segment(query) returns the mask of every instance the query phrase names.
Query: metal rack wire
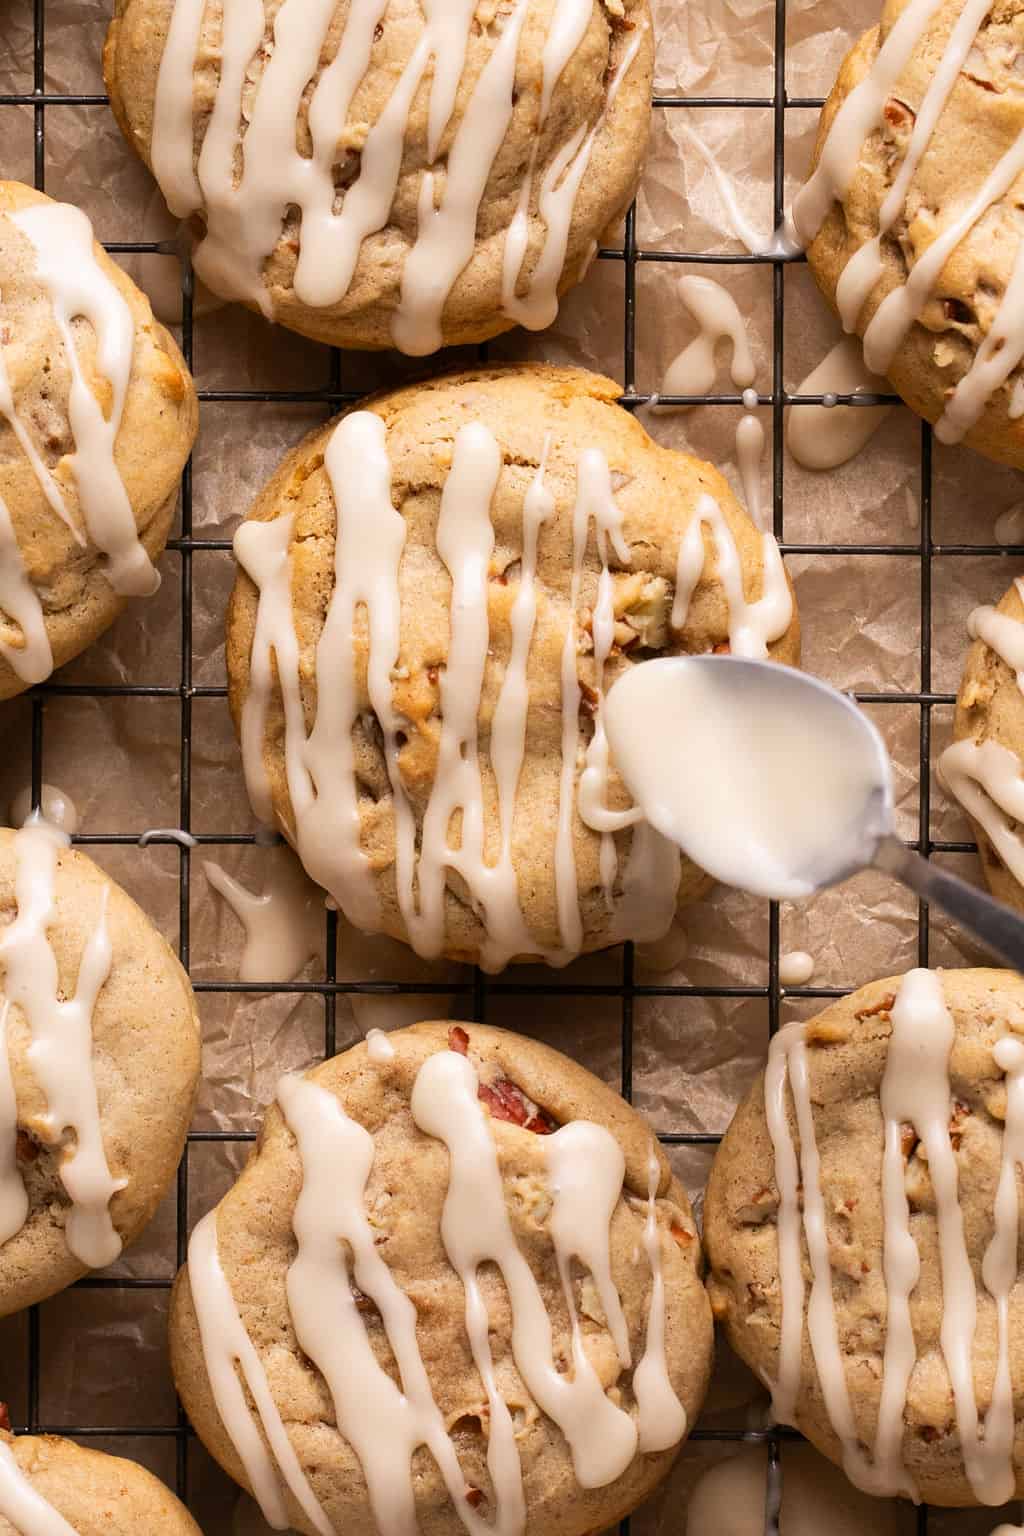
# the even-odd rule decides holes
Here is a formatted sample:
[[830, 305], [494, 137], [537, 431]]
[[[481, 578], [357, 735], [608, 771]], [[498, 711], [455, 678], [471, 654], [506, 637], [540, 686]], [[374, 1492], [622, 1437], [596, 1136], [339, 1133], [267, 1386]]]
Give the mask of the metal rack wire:
[[[920, 711], [918, 832], [914, 845], [924, 854], [973, 852], [974, 843], [934, 840], [930, 835], [929, 775], [932, 710], [953, 703], [953, 696], [933, 691], [931, 677], [931, 598], [933, 561], [944, 557], [1006, 553], [1000, 546], [933, 543], [931, 430], [922, 423], [920, 441], [920, 534], [918, 542], [882, 545], [785, 543], [783, 468], [784, 409], [793, 404], [821, 404], [822, 396], [787, 396], [784, 385], [785, 260], [779, 256], [649, 250], [638, 244], [635, 207], [627, 216], [622, 249], [601, 249], [600, 260], [622, 263], [624, 279], [623, 407], [634, 410], [651, 399], [636, 389], [637, 273], [642, 263], [759, 264], [772, 268], [772, 391], [758, 400], [772, 411], [773, 528], [786, 554], [912, 556], [920, 559], [920, 687], [914, 691], [857, 694], [871, 705], [917, 705]], [[192, 466], [183, 476], [181, 533], [167, 545], [180, 556], [180, 671], [177, 683], [90, 685], [49, 682], [31, 691], [32, 804], [38, 804], [44, 777], [46, 710], [66, 696], [176, 699], [180, 714], [178, 827], [191, 832], [193, 707], [197, 699], [226, 697], [226, 688], [193, 684], [193, 561], [231, 548], [227, 539], [194, 539]], [[337, 997], [351, 993], [457, 993], [477, 1021], [485, 1020], [492, 995], [551, 995], [555, 985], [475, 974], [465, 984], [339, 981], [335, 962], [337, 918], [327, 912], [325, 978], [266, 986], [207, 980], [194, 981], [197, 993], [268, 992], [317, 995], [322, 1001], [324, 1052], [335, 1053]], [[623, 945], [618, 981], [573, 985], [570, 972], [558, 979], [557, 994], [618, 999], [621, 1038], [621, 1092], [630, 1100], [633, 1088], [634, 1008], [641, 998], [752, 998], [766, 1002], [769, 1031], [778, 1029], [780, 1014], [780, 912], [774, 902], [769, 908], [767, 985], [703, 986], [641, 985], [635, 980], [633, 946]], [[786, 96], [786, 0], [775, 0], [774, 78], [771, 96], [654, 96], [655, 109], [771, 110], [773, 127], [773, 214], [777, 225], [783, 212], [787, 112], [820, 107], [820, 99]], [[176, 1424], [140, 1426], [46, 1425], [40, 1421], [41, 1348], [40, 1311], [33, 1307], [28, 1317], [27, 1411], [18, 1431], [51, 1431], [83, 1439], [172, 1438], [176, 1449], [176, 1490], [187, 1504], [190, 1496], [189, 1454], [192, 1432], [179, 1408]], [[0, 94], [0, 107], [30, 108], [34, 118], [34, 181], [45, 189], [47, 110], [51, 106], [105, 107], [106, 96], [46, 91], [46, 1], [32, 0], [34, 28], [33, 83], [30, 92]], [[248, 404], [254, 411], [264, 402], [319, 403], [330, 413], [361, 395], [344, 354], [334, 350], [327, 384], [322, 389], [201, 389], [200, 401]], [[790, 1431], [698, 1428], [693, 1440], [765, 1442], [768, 1446], [770, 1473], [765, 1536], [776, 1536], [784, 1442], [797, 1437]], [[198, 1143], [252, 1141], [251, 1131], [192, 1131], [177, 1177], [176, 1242], [178, 1264], [186, 1258], [189, 1154]], [[179, 845], [178, 905], [180, 959], [189, 967], [191, 849]], [[80, 1288], [169, 1289], [168, 1279], [91, 1276], [77, 1283]], [[182, 349], [191, 367], [194, 343], [191, 271], [184, 267]], [[667, 1130], [658, 1135], [666, 1145], [693, 1146], [718, 1143], [718, 1134]], [[249, 844], [255, 834], [193, 833], [198, 845]], [[135, 843], [135, 833], [79, 835], [73, 841], [84, 846]], [[929, 928], [927, 907], [918, 912], [918, 959], [928, 964]], [[831, 998], [845, 989], [811, 986], [786, 990], [789, 998]], [[148, 242], [110, 242], [111, 253], [154, 253], [163, 248]], [[692, 397], [684, 403], [739, 405], [738, 394]], [[929, 1531], [928, 1509], [918, 1510], [918, 1536]], [[896, 397], [878, 396], [858, 403], [880, 403]]]

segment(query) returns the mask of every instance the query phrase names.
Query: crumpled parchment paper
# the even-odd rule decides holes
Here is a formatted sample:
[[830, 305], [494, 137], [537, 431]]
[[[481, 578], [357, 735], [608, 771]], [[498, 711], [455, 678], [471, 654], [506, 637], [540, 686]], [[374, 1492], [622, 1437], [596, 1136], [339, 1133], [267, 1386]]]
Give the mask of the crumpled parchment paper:
[[[841, 687], [889, 697], [869, 706], [894, 755], [901, 832], [917, 837], [921, 708], [898, 697], [925, 688], [950, 696], [958, 684], [970, 607], [999, 598], [1019, 566], [1003, 554], [932, 559], [930, 677], [921, 670], [920, 423], [899, 407], [858, 459], [826, 476], [784, 460], [784, 539], [793, 544], [899, 545], [901, 555], [805, 553], [788, 557], [802, 611], [805, 665]], [[166, 1290], [74, 1289], [41, 1307], [41, 1423], [113, 1431], [88, 1442], [140, 1460], [174, 1485], [174, 1440], [150, 1432], [177, 1422], [165, 1348]], [[523, 999], [488, 982], [478, 998], [468, 972], [423, 964], [400, 945], [355, 936], [341, 924], [335, 971], [340, 981], [420, 983], [431, 991], [406, 997], [338, 995], [333, 1027], [341, 1049], [370, 1027], [445, 1014], [469, 1017], [480, 1000], [488, 1021], [542, 1035], [615, 1084], [621, 1079], [622, 953], [592, 956], [559, 973], [525, 967], [510, 979], [544, 985], [548, 995]], [[174, 695], [145, 698], [50, 697], [45, 706], [44, 775], [75, 798], [83, 834], [127, 834], [180, 825], [181, 701]], [[644, 252], [743, 253], [726, 207], [688, 128], [720, 161], [747, 221], [767, 236], [772, 226], [772, 113], [769, 107], [656, 108], [650, 154], [637, 205], [636, 241]], [[681, 998], [654, 994], [634, 1001], [634, 1099], [662, 1131], [720, 1132], [764, 1059], [769, 1017], [765, 997]], [[324, 1053], [327, 1019], [320, 995], [201, 992], [205, 1074], [194, 1129], [207, 1133], [252, 1134], [281, 1071], [310, 1064]], [[771, 97], [774, 0], [655, 0], [659, 95]], [[918, 962], [917, 904], [887, 879], [869, 873], [802, 906], [781, 909], [781, 949], [808, 949], [817, 959], [813, 987], [849, 987]], [[152, 239], [164, 233], [151, 179], [127, 149], [105, 104], [46, 108], [45, 190], [84, 206], [105, 241]], [[194, 463], [193, 530], [197, 540], [226, 539], [285, 450], [324, 416], [317, 405], [205, 401]], [[693, 333], [674, 287], [682, 272], [703, 271], [729, 288], [746, 316], [762, 395], [772, 391], [772, 272], [766, 265], [702, 267], [649, 259], [636, 266], [636, 391], [656, 392], [667, 364]], [[231, 306], [197, 319], [194, 370], [199, 389], [316, 387], [329, 379], [328, 351]], [[690, 955], [673, 973], [654, 973], [638, 953], [634, 975], [644, 985], [767, 987], [768, 906], [740, 893], [721, 889], [686, 915]], [[61, 682], [177, 686], [181, 679], [181, 554], [165, 555], [161, 593], [132, 606], [107, 637], [62, 673]], [[513, 332], [492, 344], [492, 357], [575, 362], [624, 379], [624, 264], [599, 260], [546, 335]], [[191, 705], [191, 831], [212, 838], [254, 829], [224, 697], [198, 696]], [[242, 931], [202, 876], [202, 858], [213, 858], [256, 891], [285, 850], [213, 843], [192, 854], [188, 938], [192, 979], [205, 985], [234, 979]], [[934, 445], [932, 540], [993, 545], [995, 517], [1024, 497], [1020, 477], [959, 450]], [[786, 79], [792, 97], [822, 97], [854, 36], [877, 19], [878, 0], [788, 0]], [[46, 90], [102, 93], [100, 55], [111, 0], [46, 0]], [[139, 900], [172, 943], [179, 942], [179, 881], [185, 856], [177, 847], [104, 844], [87, 850]], [[233, 573], [231, 554], [213, 549], [193, 554], [192, 684], [201, 689], [224, 687], [223, 612]], [[783, 385], [793, 391], [840, 334], [803, 265], [785, 269]], [[715, 460], [738, 486], [733, 437], [739, 409], [709, 406], [678, 414], [641, 411], [646, 426], [659, 441]], [[189, 1150], [188, 1223], [218, 1199], [247, 1156], [247, 1141], [197, 1140]], [[693, 1440], [664, 1489], [635, 1519], [644, 1536], [681, 1531], [687, 1490], [703, 1467], [730, 1447]], [[724, 1346], [702, 1427], [755, 1425], [763, 1391]], [[207, 1534], [231, 1532], [236, 1492], [195, 1441], [189, 1446], [189, 1502]], [[0, 10], [0, 93], [32, 89], [32, 0], [9, 0]], [[152, 1226], [113, 1270], [121, 1276], [171, 1279], [178, 1240], [173, 1190]], [[0, 1323], [0, 1392], [18, 1425], [27, 1420], [28, 1321], [23, 1315]], [[31, 707], [23, 700], [3, 706], [6, 751], [0, 758], [0, 805], [28, 782]], [[343, 357], [341, 387], [359, 392], [420, 373], [424, 366], [392, 355]], [[33, 109], [1, 106], [5, 176], [33, 179]], [[800, 182], [813, 145], [816, 109], [787, 113], [787, 197]], [[970, 837], [964, 817], [944, 796], [932, 773], [930, 836], [955, 843]], [[933, 914], [930, 961], [959, 965], [977, 960], [971, 945]], [[699, 1207], [713, 1148], [670, 1149]], [[928, 1530], [958, 1536], [991, 1530], [990, 1513], [933, 1515]], [[932, 710], [933, 760], [949, 736], [952, 708], [941, 703]], [[805, 997], [782, 1003], [782, 1018], [810, 1015], [823, 1004]], [[771, 415], [767, 407], [763, 496], [771, 507]], [[937, 854], [940, 861], [978, 879], [974, 855]], [[606, 983], [609, 996], [573, 996], [574, 986]], [[302, 978], [323, 977], [323, 953]]]

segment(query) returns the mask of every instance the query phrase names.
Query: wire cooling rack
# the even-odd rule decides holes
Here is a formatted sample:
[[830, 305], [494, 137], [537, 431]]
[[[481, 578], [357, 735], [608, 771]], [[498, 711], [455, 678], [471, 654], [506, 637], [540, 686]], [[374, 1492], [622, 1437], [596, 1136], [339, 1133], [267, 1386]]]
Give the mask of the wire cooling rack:
[[[931, 609], [933, 562], [937, 557], [1003, 554], [1006, 550], [991, 544], [936, 544], [932, 538], [932, 441], [929, 426], [920, 425], [920, 536], [916, 542], [895, 544], [785, 543], [783, 453], [784, 410], [791, 405], [822, 404], [822, 396], [786, 394], [783, 381], [784, 259], [775, 256], [643, 249], [637, 238], [635, 207], [627, 214], [623, 247], [599, 250], [601, 261], [622, 263], [624, 282], [623, 406], [632, 411], [652, 398], [636, 389], [637, 275], [643, 262], [769, 266], [772, 284], [772, 391], [758, 398], [772, 413], [772, 515], [774, 531], [785, 554], [911, 556], [920, 561], [919, 690], [856, 694], [870, 705], [916, 705], [919, 709], [919, 799], [915, 845], [924, 855], [972, 853], [974, 843], [937, 840], [930, 836], [930, 752], [933, 708], [954, 703], [954, 696], [932, 689]], [[177, 699], [180, 717], [178, 826], [191, 832], [192, 804], [193, 705], [200, 698], [226, 699], [226, 688], [193, 684], [193, 560], [231, 548], [229, 539], [194, 539], [192, 465], [182, 476], [181, 534], [167, 545], [180, 556], [180, 674], [175, 684], [128, 683], [95, 685], [48, 682], [31, 692], [31, 764], [33, 804], [38, 804], [44, 778], [46, 710], [66, 697]], [[258, 986], [234, 982], [194, 980], [196, 993], [312, 993], [322, 1000], [324, 1053], [335, 1052], [337, 998], [352, 993], [454, 994], [477, 1021], [486, 1021], [491, 995], [551, 996], [555, 986], [514, 979], [514, 972], [497, 979], [476, 972], [466, 984], [337, 980], [336, 967], [337, 918], [327, 911], [325, 980]], [[646, 986], [635, 981], [633, 945], [622, 946], [618, 981], [574, 986], [570, 973], [559, 978], [557, 994], [618, 999], [621, 1036], [621, 1092], [630, 1100], [633, 1084], [634, 1008], [640, 998], [760, 999], [766, 1004], [770, 1032], [777, 1030], [780, 1016], [780, 927], [778, 906], [769, 909], [767, 986]], [[39, 1416], [42, 1361], [40, 1310], [32, 1307], [27, 1323], [27, 1410], [16, 1431], [60, 1433], [87, 1441], [173, 1439], [176, 1454], [175, 1485], [180, 1498], [191, 1503], [190, 1448], [193, 1433], [179, 1408], [176, 1424], [136, 1425], [44, 1424]], [[786, 95], [786, 0], [775, 0], [774, 76], [771, 96], [654, 96], [655, 109], [771, 110], [773, 130], [773, 212], [776, 226], [783, 212], [787, 112], [821, 107], [822, 99]], [[34, 39], [32, 91], [0, 94], [0, 107], [30, 108], [34, 119], [34, 185], [45, 190], [47, 108], [106, 106], [105, 95], [49, 92], [46, 87], [46, 0], [32, 0]], [[320, 389], [200, 389], [201, 402], [238, 402], [257, 412], [261, 403], [320, 403], [329, 414], [362, 395], [352, 362], [334, 349], [327, 384]], [[767, 1443], [771, 1494], [779, 1494], [786, 1442], [798, 1438], [792, 1431], [696, 1427], [692, 1440]], [[188, 1235], [189, 1152], [200, 1142], [251, 1142], [252, 1131], [192, 1130], [177, 1177], [176, 1242], [178, 1264], [185, 1260]], [[189, 968], [191, 849], [179, 846], [178, 908], [180, 959]], [[87, 1276], [77, 1289], [169, 1290], [167, 1278]], [[186, 264], [182, 276], [183, 307], [182, 348], [190, 367], [193, 359], [192, 275]], [[697, 1147], [717, 1144], [717, 1133], [660, 1131], [662, 1144]], [[198, 845], [252, 844], [254, 833], [193, 833]], [[740, 405], [737, 393], [661, 398], [668, 403]], [[132, 845], [136, 834], [78, 834], [76, 845]], [[829, 999], [848, 989], [812, 986], [786, 989], [786, 999]], [[927, 906], [918, 910], [918, 961], [928, 964], [929, 926]], [[112, 253], [155, 253], [165, 248], [153, 243], [112, 241], [106, 247]], [[764, 1536], [777, 1536], [777, 1502], [770, 1496]], [[923, 1506], [916, 1515], [919, 1536], [929, 1531], [929, 1510]], [[861, 396], [858, 403], [887, 404], [894, 396]]]

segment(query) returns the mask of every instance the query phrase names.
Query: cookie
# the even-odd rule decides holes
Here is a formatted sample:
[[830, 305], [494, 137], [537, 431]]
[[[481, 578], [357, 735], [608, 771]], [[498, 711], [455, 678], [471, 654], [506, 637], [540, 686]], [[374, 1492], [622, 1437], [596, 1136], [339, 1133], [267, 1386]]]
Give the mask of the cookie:
[[796, 1426], [862, 1490], [949, 1506], [998, 1505], [1024, 1492], [1024, 1472], [1018, 1460], [1024, 1355], [1018, 1264], [1020, 1166], [1024, 1158], [1024, 979], [1006, 970], [919, 971], [870, 983], [809, 1022], [787, 1025], [772, 1041], [768, 1062], [736, 1114], [715, 1158], [704, 1207], [712, 1307], [734, 1349], [772, 1390], [775, 1420]]
[[610, 763], [602, 720], [604, 692], [624, 668], [662, 652], [733, 650], [795, 663], [800, 643], [795, 608], [775, 540], [755, 529], [712, 466], [658, 446], [616, 402], [615, 383], [580, 370], [532, 365], [455, 374], [379, 396], [307, 437], [281, 464], [235, 537], [239, 571], [226, 623], [229, 693], [255, 814], [280, 826], [308, 869], [356, 926], [407, 940], [422, 954], [479, 962], [490, 970], [533, 956], [560, 965], [577, 954], [626, 939], [658, 939], [668, 930], [677, 906], [706, 890], [706, 877], [639, 819]]
[[559, 296], [583, 277], [605, 231], [623, 215], [633, 198], [648, 137], [654, 46], [647, 0], [518, 0], [499, 9], [493, 0], [461, 0], [424, 10], [407, 0], [283, 0], [255, 27], [245, 9], [229, 8], [222, 32], [221, 7], [201, 0], [117, 0], [105, 51], [105, 74], [113, 111], [129, 143], [150, 167], [175, 215], [194, 219], [201, 232], [193, 263], [207, 287], [317, 340], [346, 347], [387, 348], [423, 355], [445, 345], [484, 341], [518, 322], [536, 330], [554, 321]]
[[179, 1164], [201, 1067], [199, 1024], [188, 979], [167, 944], [134, 902], [92, 862], [44, 824], [31, 823], [18, 832], [0, 830], [0, 1182], [0, 1315], [10, 1314], [57, 1292], [90, 1269], [110, 1265], [151, 1219]]
[[136, 1536], [140, 1532], [160, 1532], [162, 1536], [201, 1536], [199, 1528], [179, 1501], [157, 1478], [138, 1463], [81, 1446], [69, 1440], [51, 1435], [14, 1437], [0, 1429], [0, 1536], [15, 1536], [26, 1530], [45, 1536]]
[[880, 25], [865, 33], [845, 61], [822, 115], [812, 180], [795, 201], [793, 217], [818, 284], [847, 327], [863, 338], [866, 367], [889, 380], [910, 407], [932, 424], [943, 443], [964, 441], [983, 455], [1024, 468], [1024, 257], [1019, 208], [1024, 188], [1024, 100], [1018, 87], [1024, 37], [1024, 5], [1018, 0], [940, 0], [885, 0]]
[[0, 328], [0, 700], [15, 695], [82, 651], [114, 621], [130, 596], [148, 595], [160, 584], [155, 562], [169, 537], [181, 473], [197, 431], [198, 407], [192, 380], [172, 336], [153, 319], [148, 300], [101, 249], [83, 212], [15, 182], [0, 182], [0, 290], [3, 296], [3, 324]]
[[974, 642], [967, 656], [954, 719], [954, 744], [943, 752], [938, 765], [940, 780], [964, 807], [971, 820], [986, 881], [995, 897], [1024, 911], [1024, 838], [1020, 832], [1024, 816], [1024, 696], [1018, 679], [1024, 666], [1024, 599], [1021, 581], [1016, 579], [996, 607], [985, 605], [971, 613], [968, 628]]
[[252, 1158], [232, 1190], [195, 1230], [171, 1300], [170, 1343], [175, 1382], [199, 1437], [229, 1474], [259, 1498], [268, 1522], [323, 1536], [416, 1528], [441, 1536], [500, 1530], [577, 1536], [607, 1528], [635, 1507], [667, 1471], [704, 1398], [713, 1350], [710, 1312], [700, 1276], [700, 1244], [685, 1194], [647, 1125], [620, 1097], [581, 1067], [537, 1042], [484, 1026], [426, 1022], [359, 1045], [303, 1075], [282, 1080]]

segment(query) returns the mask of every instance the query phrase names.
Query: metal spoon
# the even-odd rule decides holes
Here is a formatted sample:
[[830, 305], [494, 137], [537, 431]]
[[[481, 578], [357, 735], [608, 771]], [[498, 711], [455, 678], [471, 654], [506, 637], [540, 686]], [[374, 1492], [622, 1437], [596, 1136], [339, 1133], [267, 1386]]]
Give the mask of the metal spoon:
[[881, 735], [855, 702], [818, 678], [774, 663], [731, 656], [665, 657], [633, 668], [616, 682], [605, 700], [604, 717], [613, 762], [647, 820], [716, 878], [777, 899], [798, 898], [839, 883], [870, 865], [894, 876], [927, 902], [938, 905], [1011, 967], [1024, 971], [1024, 917], [906, 848], [896, 835], [892, 765]]

